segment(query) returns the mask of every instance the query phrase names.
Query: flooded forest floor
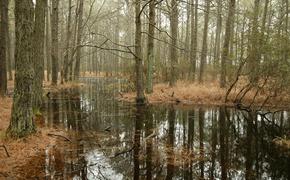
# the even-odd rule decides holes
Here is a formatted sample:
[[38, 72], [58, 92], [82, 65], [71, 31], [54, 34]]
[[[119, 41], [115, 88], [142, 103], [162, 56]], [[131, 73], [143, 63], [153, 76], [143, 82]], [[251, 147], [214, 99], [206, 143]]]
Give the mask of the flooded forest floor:
[[270, 113], [262, 111], [257, 114], [253, 114], [239, 110], [235, 108], [222, 106], [225, 92], [214, 84], [208, 85], [188, 84], [184, 82], [178, 82], [176, 88], [170, 88], [165, 84], [159, 84], [154, 87], [154, 93], [148, 97], [150, 104], [140, 107], [126, 101], [134, 101], [134, 93], [125, 93], [128, 81], [116, 78], [80, 77], [80, 83], [67, 84], [53, 87], [45, 83], [44, 101], [42, 109], [42, 115], [36, 119], [37, 133], [19, 140], [15, 140], [5, 137], [5, 131], [9, 125], [12, 104], [13, 84], [9, 83], [9, 97], [0, 100], [0, 179], [127, 179], [135, 177], [157, 179], [219, 179], [226, 174], [232, 179], [247, 177], [251, 176], [251, 179], [260, 179], [270, 177], [274, 179], [289, 179], [290, 156], [289, 141], [290, 134], [289, 111], [285, 110]]
[[[64, 146], [69, 139], [65, 139], [70, 133], [56, 126], [50, 127], [44, 127], [44, 117], [41, 115], [36, 116], [35, 123], [36, 123], [37, 131], [36, 133], [28, 137], [17, 140], [12, 139], [6, 136], [6, 130], [8, 127], [10, 122], [13, 99], [12, 94], [14, 86], [14, 82], [9, 80], [8, 87], [8, 92], [9, 96], [5, 98], [0, 98], [0, 179], [5, 179], [9, 178], [18, 179], [25, 179], [43, 177], [45, 176], [45, 170], [44, 166], [45, 162], [45, 158], [44, 151], [49, 147], [53, 148], [57, 146]], [[60, 91], [64, 89], [78, 87], [84, 85], [76, 83], [64, 84], [56, 87], [52, 87], [48, 82], [44, 84], [44, 92], [46, 95], [51, 92], [56, 92]]]

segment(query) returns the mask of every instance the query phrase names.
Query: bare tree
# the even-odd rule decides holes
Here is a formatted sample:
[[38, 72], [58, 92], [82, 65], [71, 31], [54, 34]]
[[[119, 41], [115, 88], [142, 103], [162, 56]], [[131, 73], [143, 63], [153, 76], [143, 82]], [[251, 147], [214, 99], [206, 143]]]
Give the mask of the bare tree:
[[47, 4], [47, 0], [37, 0], [36, 2], [35, 13], [34, 34], [33, 46], [34, 52], [33, 60], [35, 75], [34, 84], [33, 88], [34, 94], [33, 103], [35, 108], [36, 108], [40, 107], [42, 103], [42, 99], [43, 91], [42, 87], [44, 76], [44, 48], [45, 28], [45, 9]]
[[203, 40], [202, 49], [200, 63], [199, 79], [199, 83], [202, 83], [204, 79], [204, 75], [205, 65], [207, 58], [207, 54], [208, 46], [207, 42], [208, 34], [208, 30], [209, 16], [210, 4], [211, 0], [207, 0], [206, 2], [206, 6], [204, 20], [203, 38]]
[[172, 41], [170, 45], [170, 51], [171, 69], [170, 86], [175, 86], [177, 79], [177, 65], [178, 61], [177, 52], [176, 46], [177, 46], [178, 25], [178, 4], [176, 0], [171, 0], [170, 26], [170, 32]]
[[148, 62], [147, 73], [147, 93], [152, 93], [153, 91], [153, 72], [154, 54], [154, 45], [155, 25], [155, 0], [151, 0], [149, 4], [149, 16], [148, 39], [148, 49], [147, 58]]
[[78, 22], [77, 39], [76, 56], [76, 60], [74, 72], [74, 78], [77, 79], [79, 78], [80, 74], [80, 67], [81, 51], [81, 44], [83, 29], [83, 14], [84, 0], [79, 0], [79, 7], [78, 18]]
[[0, 31], [0, 96], [4, 96], [6, 94], [7, 90], [7, 78], [6, 59], [7, 42], [8, 30], [8, 0], [0, 0], [0, 10], [1, 14]]
[[235, 0], [230, 0], [229, 3], [228, 15], [226, 23], [225, 37], [222, 54], [221, 65], [221, 74], [220, 83], [220, 87], [225, 87], [226, 83], [226, 67], [229, 57], [229, 48], [231, 35], [231, 31], [233, 23], [233, 18], [235, 6]]
[[137, 104], [143, 104], [145, 101], [143, 79], [143, 72], [142, 53], [142, 49], [141, 45], [142, 41], [141, 26], [142, 26], [141, 21], [141, 7], [140, 9], [141, 4], [141, 0], [135, 0], [135, 29], [136, 27], [135, 34], [135, 59], [136, 77], [136, 87], [137, 95], [136, 100]]
[[52, 12], [51, 27], [52, 45], [52, 54], [51, 52], [52, 60], [52, 85], [57, 85], [58, 75], [59, 70], [58, 47], [58, 36], [59, 12], [59, 0], [52, 0]]
[[72, 9], [72, 0], [69, 0], [68, 9], [68, 13], [67, 28], [67, 32], [66, 37], [67, 35], [66, 42], [66, 50], [64, 60], [64, 66], [63, 64], [64, 68], [63, 68], [64, 70], [64, 80], [67, 81], [68, 81], [68, 72], [69, 64], [68, 66], [69, 61], [70, 47], [71, 31], [71, 17], [72, 11], [71, 13]]

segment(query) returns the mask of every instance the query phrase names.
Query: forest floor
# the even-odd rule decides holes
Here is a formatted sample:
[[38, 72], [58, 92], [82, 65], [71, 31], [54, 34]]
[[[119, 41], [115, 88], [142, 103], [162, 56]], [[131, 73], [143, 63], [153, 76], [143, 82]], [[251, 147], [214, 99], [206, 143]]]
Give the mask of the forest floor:
[[[218, 82], [199, 84], [190, 82], [182, 81], [178, 81], [175, 87], [171, 87], [166, 83], [161, 83], [154, 85], [152, 94], [145, 94], [146, 97], [149, 104], [168, 104], [193, 105], [218, 105], [235, 106], [237, 101], [236, 96], [240, 91], [242, 87], [234, 88], [230, 94], [229, 94], [227, 103], [225, 101], [225, 97], [227, 92], [227, 88], [220, 88]], [[250, 105], [259, 106], [263, 105], [269, 107], [289, 107], [290, 102], [290, 98], [287, 93], [268, 99], [265, 104], [263, 104], [268, 97], [268, 93], [264, 91], [259, 92], [256, 96], [256, 89], [248, 92], [245, 96], [242, 101], [243, 105]], [[134, 102], [136, 97], [136, 92], [127, 92], [122, 94], [118, 98], [119, 100], [129, 102]], [[252, 100], [255, 96], [254, 101]]]
[[[47, 148], [54, 147], [66, 143], [66, 139], [61, 137], [70, 137], [68, 133], [56, 127], [50, 128], [44, 126], [44, 121], [42, 117], [36, 118], [37, 133], [24, 138], [16, 140], [6, 137], [6, 130], [9, 125], [11, 114], [12, 103], [13, 101], [11, 93], [13, 90], [14, 83], [11, 81], [9, 81], [8, 86], [8, 91], [10, 95], [5, 98], [0, 98], [0, 179], [29, 179], [33, 178], [40, 179], [44, 179], [45, 173], [45, 167], [44, 167], [46, 158], [45, 155], [45, 151]], [[49, 83], [44, 83], [45, 91], [55, 91], [67, 88], [75, 87], [81, 85], [76, 83], [60, 85], [56, 87], [52, 87]], [[31, 177], [32, 175], [36, 175], [35, 177]]]

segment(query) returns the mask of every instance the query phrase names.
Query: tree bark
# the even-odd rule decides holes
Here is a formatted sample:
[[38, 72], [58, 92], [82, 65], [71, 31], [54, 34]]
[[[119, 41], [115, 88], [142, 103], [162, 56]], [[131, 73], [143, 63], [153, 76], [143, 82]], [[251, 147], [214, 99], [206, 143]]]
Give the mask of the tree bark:
[[22, 137], [35, 132], [35, 128], [33, 116], [32, 105], [32, 93], [34, 74], [32, 53], [33, 51], [32, 41], [33, 33], [33, 20], [34, 16], [33, 2], [30, 0], [16, 0], [15, 7], [16, 36], [15, 61], [15, 68], [16, 73], [15, 78], [15, 87], [14, 92], [12, 112], [10, 125], [7, 131], [9, 136], [17, 138]]
[[7, 57], [7, 48], [8, 24], [8, 0], [0, 0], [0, 10], [1, 14], [0, 31], [0, 98], [2, 95], [2, 97], [6, 95], [7, 91], [7, 71], [6, 67]]
[[47, 0], [37, 0], [36, 3], [35, 14], [34, 35], [33, 46], [34, 52], [33, 61], [35, 74], [33, 90], [34, 94], [33, 101], [34, 108], [38, 108], [41, 106], [42, 102], [43, 89], [44, 69], [44, 48], [45, 28], [45, 10], [47, 2]]
[[78, 79], [80, 75], [80, 67], [81, 51], [81, 46], [80, 48], [82, 38], [83, 26], [83, 10], [84, 0], [79, 0], [80, 2], [79, 6], [78, 19], [78, 28], [77, 39], [76, 56], [76, 60], [74, 74], [74, 79]]
[[199, 79], [199, 83], [202, 83], [204, 79], [204, 73], [205, 65], [207, 58], [207, 54], [208, 46], [207, 42], [208, 34], [208, 28], [209, 18], [210, 2], [212, 1], [208, 0], [206, 2], [206, 6], [204, 19], [204, 23], [203, 38], [202, 50], [201, 54], [200, 65]]
[[250, 42], [250, 49], [249, 58], [250, 62], [249, 63], [250, 77], [250, 81], [251, 83], [255, 83], [258, 81], [259, 65], [259, 60], [260, 62], [259, 55], [259, 41], [258, 34], [259, 36], [258, 25], [258, 21], [260, 5], [260, 0], [255, 0], [254, 5], [254, 9], [252, 23], [252, 32]]
[[230, 44], [231, 32], [232, 27], [231, 27], [233, 24], [233, 20], [235, 5], [235, 0], [230, 0], [229, 5], [228, 15], [226, 23], [226, 26], [223, 49], [222, 53], [221, 66], [221, 74], [220, 83], [220, 87], [223, 88], [226, 86], [226, 68], [227, 62], [229, 58], [229, 48]]
[[141, 0], [135, 0], [135, 29], [135, 59], [136, 77], [136, 89], [137, 93], [136, 102], [138, 104], [144, 104], [145, 102], [144, 90], [143, 79], [143, 70], [142, 53], [142, 49], [141, 45], [142, 41], [141, 26], [141, 15], [140, 11]]
[[147, 66], [148, 64], [147, 71], [147, 93], [149, 93], [149, 94], [153, 92], [153, 71], [154, 55], [154, 44], [155, 26], [155, 0], [152, 0], [149, 5], [149, 25], [148, 34], [149, 32], [148, 39], [148, 48], [147, 59], [148, 61]]
[[[196, 75], [196, 70], [197, 52], [197, 46], [198, 46], [197, 42], [198, 24], [198, 0], [195, 0], [195, 4], [193, 5], [192, 6], [192, 10], [191, 8], [192, 13], [191, 22], [191, 53], [192, 69], [192, 77], [193, 81], [195, 81]], [[194, 3], [194, 0], [192, 0], [192, 3]]]
[[177, 79], [177, 62], [178, 64], [177, 49], [176, 50], [177, 43], [178, 25], [178, 4], [176, 0], [171, 0], [171, 6], [170, 25], [170, 29], [171, 39], [172, 41], [170, 47], [170, 51], [171, 69], [170, 86], [175, 86]]
[[52, 20], [51, 24], [52, 26], [51, 30], [52, 42], [52, 51], [51, 55], [52, 59], [52, 85], [57, 85], [59, 68], [58, 55], [58, 29], [59, 15], [59, 0], [52, 0]]
[[71, 30], [71, 14], [72, 4], [72, 0], [69, 0], [68, 15], [67, 28], [66, 32], [67, 30], [66, 46], [66, 51], [64, 59], [64, 77], [63, 77], [66, 82], [68, 81], [68, 70], [69, 66], [68, 64], [69, 60], [70, 48]]
[[11, 13], [9, 13], [9, 7], [10, 9], [12, 5], [15, 5], [11, 3], [13, 2], [9, 2], [9, 0], [8, 0], [7, 9], [7, 24], [8, 24], [6, 28], [7, 36], [6, 34], [7, 45], [7, 49], [6, 53], [7, 59], [6, 63], [7, 67], [8, 75], [8, 80], [13, 80], [12, 65], [13, 56], [14, 56], [13, 48], [12, 48], [14, 44], [12, 43], [14, 42], [12, 34], [13, 34], [11, 22]]
[[47, 72], [46, 76], [47, 81], [50, 81], [51, 69], [51, 57], [52, 59], [51, 50], [51, 20], [50, 5], [49, 0], [47, 1], [46, 16], [46, 35], [45, 45], [46, 53], [46, 68]]
[[221, 47], [220, 49], [221, 44], [220, 40], [221, 40], [222, 21], [222, 0], [218, 0], [217, 3], [218, 3], [217, 6], [217, 16], [216, 33], [215, 41], [214, 54], [214, 68], [216, 69], [219, 67], [217, 67], [220, 61], [220, 55]]

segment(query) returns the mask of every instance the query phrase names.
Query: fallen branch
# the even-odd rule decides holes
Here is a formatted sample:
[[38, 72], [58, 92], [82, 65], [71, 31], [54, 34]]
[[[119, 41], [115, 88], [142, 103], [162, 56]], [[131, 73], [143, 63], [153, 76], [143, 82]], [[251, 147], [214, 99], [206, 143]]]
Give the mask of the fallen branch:
[[0, 145], [0, 147], [1, 147], [5, 150], [7, 157], [11, 157], [10, 156], [7, 149], [5, 145]]
[[120, 155], [128, 153], [134, 150], [135, 146], [133, 146], [133, 147], [127, 150], [125, 150], [115, 154], [114, 157], [116, 157]]
[[67, 141], [72, 142], [70, 139], [64, 136], [56, 134], [49, 133], [46, 135], [51, 136], [60, 137], [66, 140]]

